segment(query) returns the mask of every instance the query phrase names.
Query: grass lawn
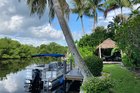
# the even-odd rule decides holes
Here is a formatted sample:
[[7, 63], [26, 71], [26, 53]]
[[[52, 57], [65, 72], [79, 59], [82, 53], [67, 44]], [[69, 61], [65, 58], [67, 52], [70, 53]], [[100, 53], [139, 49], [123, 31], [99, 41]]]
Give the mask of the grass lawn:
[[116, 65], [112, 64], [114, 65], [104, 65], [103, 71], [106, 72], [107, 72], [111, 74], [111, 78], [113, 79], [115, 83], [114, 84], [114, 89], [115, 93], [140, 93], [140, 77], [135, 77], [137, 76], [133, 73], [129, 71], [125, 68], [120, 65]]

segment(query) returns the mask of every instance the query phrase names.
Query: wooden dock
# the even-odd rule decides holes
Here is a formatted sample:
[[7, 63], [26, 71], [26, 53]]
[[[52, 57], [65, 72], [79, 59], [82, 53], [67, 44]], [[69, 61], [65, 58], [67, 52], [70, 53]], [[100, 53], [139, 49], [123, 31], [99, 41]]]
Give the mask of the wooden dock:
[[65, 79], [66, 77], [66, 80], [78, 81], [82, 81], [83, 79], [83, 77], [79, 69], [77, 68], [72, 69], [70, 72], [67, 73]]

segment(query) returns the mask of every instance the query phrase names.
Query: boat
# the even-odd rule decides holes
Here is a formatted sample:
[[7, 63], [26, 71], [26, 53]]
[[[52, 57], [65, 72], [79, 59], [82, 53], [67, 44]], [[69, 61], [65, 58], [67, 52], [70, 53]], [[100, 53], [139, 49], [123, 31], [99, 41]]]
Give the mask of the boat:
[[[35, 65], [25, 68], [27, 69], [26, 73], [25, 86], [29, 89], [40, 89], [49, 90], [47, 89], [51, 90], [60, 85], [64, 83], [64, 75], [63, 77], [64, 70], [64, 66], [63, 62], [59, 62], [56, 61], [52, 62], [48, 63], [50, 64], [43, 64]], [[46, 57], [47, 56], [60, 57], [64, 57], [64, 55], [53, 55], [55, 54], [51, 55], [45, 54]], [[42, 55], [38, 55], [38, 56], [42, 56], [40, 57], [44, 56], [44, 55], [40, 54]], [[37, 57], [37, 55], [36, 55], [33, 57]]]

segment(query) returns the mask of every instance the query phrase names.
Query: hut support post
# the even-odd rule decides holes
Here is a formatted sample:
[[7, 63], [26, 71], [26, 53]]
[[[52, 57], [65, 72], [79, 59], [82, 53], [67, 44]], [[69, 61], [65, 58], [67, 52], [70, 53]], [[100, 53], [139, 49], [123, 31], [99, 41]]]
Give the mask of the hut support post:
[[102, 58], [101, 53], [101, 47], [99, 45], [99, 57]]

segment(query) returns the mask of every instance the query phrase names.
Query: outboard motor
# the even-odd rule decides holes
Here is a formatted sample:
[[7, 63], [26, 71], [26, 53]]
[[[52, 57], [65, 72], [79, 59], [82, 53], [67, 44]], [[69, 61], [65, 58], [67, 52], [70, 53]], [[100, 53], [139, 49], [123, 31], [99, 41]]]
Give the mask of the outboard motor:
[[43, 81], [42, 83], [41, 78], [40, 74], [41, 74], [40, 70], [36, 69], [34, 71], [34, 78], [31, 84], [31, 87], [30, 88], [32, 92], [33, 90], [36, 91], [41, 90], [43, 87]]

